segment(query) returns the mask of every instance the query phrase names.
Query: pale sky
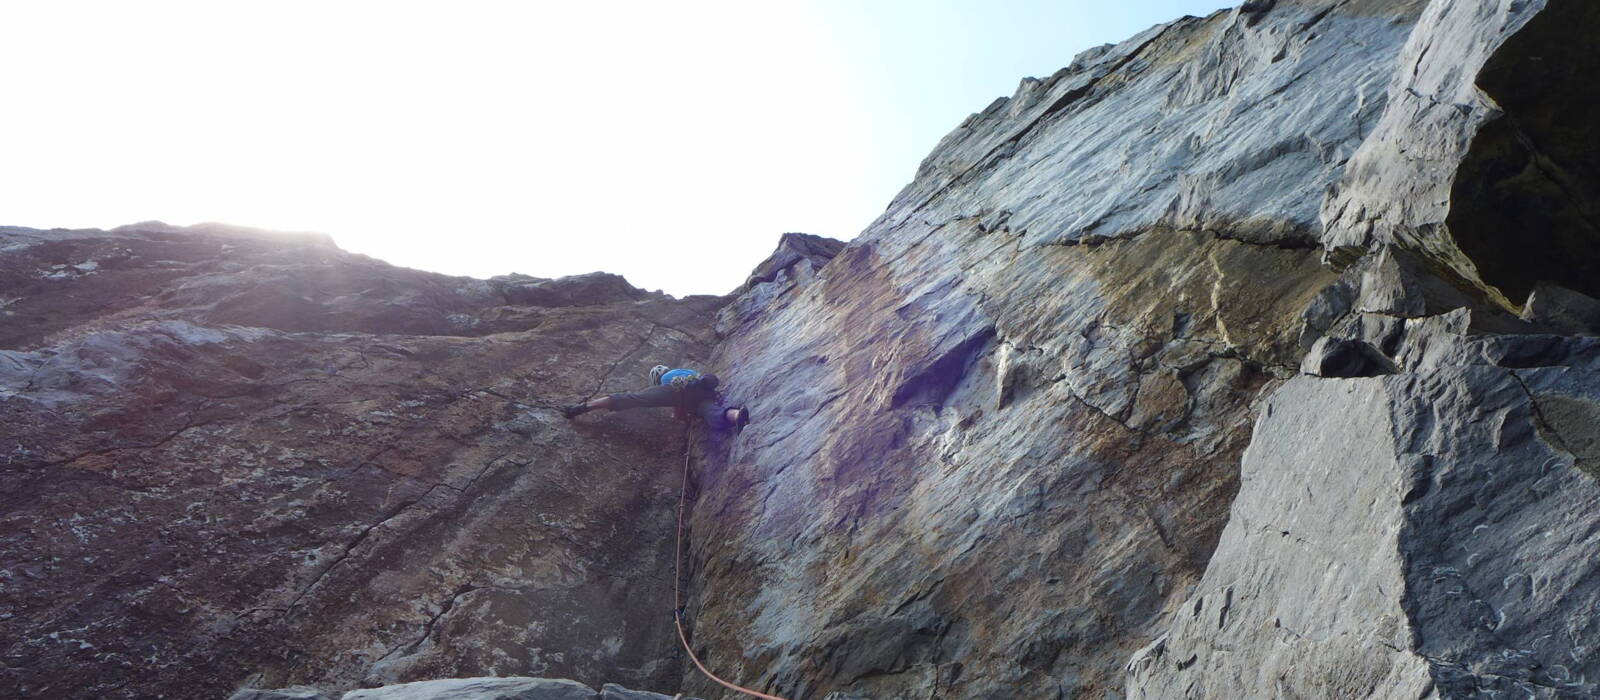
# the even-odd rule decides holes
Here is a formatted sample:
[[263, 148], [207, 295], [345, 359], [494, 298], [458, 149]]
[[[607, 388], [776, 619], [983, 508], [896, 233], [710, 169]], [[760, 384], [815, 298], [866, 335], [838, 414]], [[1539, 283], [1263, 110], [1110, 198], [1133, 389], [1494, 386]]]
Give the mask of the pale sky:
[[887, 0], [604, 2], [199, 1], [0, 3], [0, 226], [103, 228], [152, 219], [185, 225], [208, 221], [331, 234], [343, 248], [411, 267], [479, 278], [516, 271], [545, 278], [601, 270], [622, 274], [637, 286], [680, 294], [729, 292], [770, 252], [782, 231], [802, 231], [849, 240], [873, 221], [942, 136], [1027, 76], [1047, 77], [1089, 46], [1120, 41], [1153, 24], [1222, 8], [1228, 0]]

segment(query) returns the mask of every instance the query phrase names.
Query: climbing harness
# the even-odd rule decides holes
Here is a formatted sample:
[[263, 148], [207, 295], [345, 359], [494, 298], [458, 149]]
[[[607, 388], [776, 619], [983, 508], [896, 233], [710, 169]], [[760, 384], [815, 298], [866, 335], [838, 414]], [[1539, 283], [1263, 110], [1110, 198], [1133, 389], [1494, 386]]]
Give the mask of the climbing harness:
[[686, 424], [684, 435], [684, 469], [678, 509], [678, 518], [674, 586], [674, 620], [679, 638], [689, 657], [703, 674], [720, 685], [740, 693], [768, 700], [787, 700], [778, 696], [763, 693], [728, 682], [712, 673], [697, 657], [688, 642], [683, 623], [683, 613], [684, 607], [681, 597], [684, 519], [691, 453], [689, 438], [691, 429]]

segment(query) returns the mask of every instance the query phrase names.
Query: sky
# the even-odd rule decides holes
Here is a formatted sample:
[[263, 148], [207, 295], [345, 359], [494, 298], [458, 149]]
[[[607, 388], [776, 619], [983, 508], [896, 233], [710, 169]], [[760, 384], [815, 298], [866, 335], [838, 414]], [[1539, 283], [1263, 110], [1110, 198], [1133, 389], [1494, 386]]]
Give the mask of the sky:
[[58, 0], [0, 3], [0, 225], [102, 229], [149, 219], [184, 225], [213, 221], [271, 229], [328, 232], [342, 248], [418, 269], [480, 277], [516, 272], [548, 278], [601, 270], [621, 274], [637, 286], [678, 295], [731, 292], [789, 230], [852, 239], [878, 217], [942, 136], [997, 97], [1011, 95], [1022, 77], [1047, 77], [1090, 46], [1118, 42], [1154, 24], [1227, 7], [1227, 0], [846, 0], [626, 2], [276, 0], [270, 3]]

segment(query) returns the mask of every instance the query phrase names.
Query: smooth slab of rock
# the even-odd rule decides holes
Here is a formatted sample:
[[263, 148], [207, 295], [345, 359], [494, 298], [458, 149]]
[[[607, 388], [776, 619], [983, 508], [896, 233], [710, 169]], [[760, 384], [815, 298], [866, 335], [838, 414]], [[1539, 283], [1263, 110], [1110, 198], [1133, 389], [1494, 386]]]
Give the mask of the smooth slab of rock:
[[[613, 683], [607, 683], [602, 688], [600, 694], [600, 700], [675, 700], [674, 696], [645, 691], [632, 690]], [[677, 696], [677, 700], [698, 700], [693, 698], [687, 698], [683, 696]]]
[[1128, 698], [1143, 700], [1160, 698], [1417, 697], [1428, 682], [1427, 665], [1406, 650], [1401, 593], [1404, 583], [1400, 557], [1391, 540], [1408, 479], [1398, 468], [1388, 420], [1388, 399], [1379, 380], [1327, 380], [1297, 378], [1278, 391], [1269, 403], [1244, 458], [1243, 486], [1197, 597], [1179, 607], [1170, 630], [1132, 656], [1127, 684]]
[[[1600, 533], [1594, 505], [1600, 501], [1600, 370], [1600, 351], [1592, 348], [1565, 356], [1566, 367], [1511, 368], [1472, 364], [1432, 367], [1423, 372], [1368, 379], [1296, 378], [1270, 397], [1245, 458], [1243, 483], [1221, 542], [1195, 595], [1179, 609], [1168, 631], [1134, 655], [1128, 667], [1128, 698], [1428, 697], [1595, 697], [1600, 690], [1600, 629], [1592, 613], [1600, 603]], [[1537, 335], [1520, 342], [1543, 344]]]
[[353, 691], [344, 694], [341, 700], [595, 700], [601, 696], [592, 689], [573, 680], [518, 677], [502, 678], [474, 678], [431, 680]]
[[242, 689], [229, 696], [228, 700], [332, 700], [331, 696], [316, 688], [307, 686], [294, 686], [280, 689]]

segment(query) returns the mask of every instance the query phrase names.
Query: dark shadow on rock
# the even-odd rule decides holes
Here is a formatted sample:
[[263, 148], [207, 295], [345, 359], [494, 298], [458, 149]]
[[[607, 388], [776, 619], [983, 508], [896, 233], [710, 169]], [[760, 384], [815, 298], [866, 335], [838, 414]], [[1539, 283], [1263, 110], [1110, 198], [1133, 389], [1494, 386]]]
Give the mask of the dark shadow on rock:
[[1478, 86], [1502, 108], [1503, 115], [1482, 126], [1458, 172], [1451, 193], [1452, 208], [1447, 223], [1459, 246], [1477, 267], [1484, 281], [1499, 288], [1509, 299], [1520, 304], [1540, 280], [1550, 280], [1592, 296], [1600, 296], [1600, 186], [1600, 131], [1593, 116], [1600, 107], [1600, 45], [1593, 42], [1593, 28], [1600, 25], [1600, 4], [1585, 0], [1551, 0], [1548, 6], [1494, 53], [1477, 79]]

